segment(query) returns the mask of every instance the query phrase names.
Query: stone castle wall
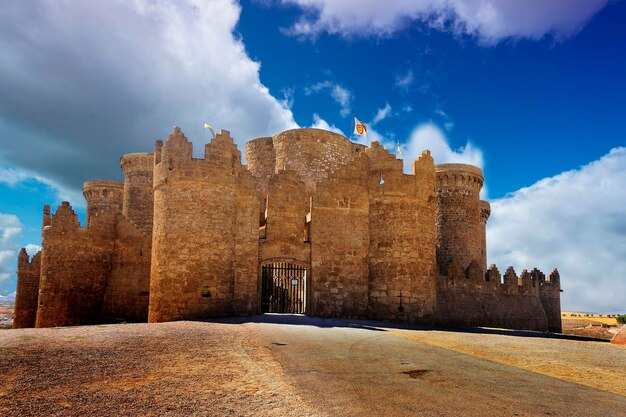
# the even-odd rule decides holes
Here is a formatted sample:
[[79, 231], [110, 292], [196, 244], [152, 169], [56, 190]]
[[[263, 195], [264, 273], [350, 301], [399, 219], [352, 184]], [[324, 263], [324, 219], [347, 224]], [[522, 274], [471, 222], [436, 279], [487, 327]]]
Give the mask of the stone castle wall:
[[[413, 164], [413, 174], [404, 174], [402, 162], [376, 142], [369, 147], [353, 143], [341, 135], [316, 129], [295, 129], [246, 143], [247, 166], [241, 165], [241, 156], [228, 131], [223, 131], [205, 146], [203, 159], [193, 158], [192, 144], [177, 127], [166, 142], [157, 140], [154, 153], [126, 154], [119, 160], [126, 179], [123, 184], [110, 181], [87, 181], [83, 189], [87, 204], [87, 226], [82, 228], [69, 204], [64, 202], [53, 216], [44, 208], [42, 253], [29, 262], [27, 254], [20, 254], [18, 269], [19, 314], [25, 326], [34, 321], [38, 327], [123, 321], [153, 322], [259, 313], [261, 306], [261, 266], [284, 262], [306, 268], [306, 314], [324, 317], [353, 317], [450, 326], [490, 326], [560, 332], [560, 279], [556, 271], [548, 279], [539, 271], [523, 272], [519, 278], [511, 268], [502, 278], [495, 267], [486, 270], [486, 225], [490, 212], [489, 204], [478, 197], [484, 180], [480, 168], [459, 164], [436, 165], [427, 150]], [[38, 281], [38, 295], [32, 296]]]
[[323, 317], [366, 317], [368, 312], [368, 277], [369, 271], [368, 258], [370, 242], [369, 209], [369, 195], [366, 158], [362, 155], [355, 163], [337, 171], [333, 177], [319, 182], [312, 204], [310, 230], [311, 252], [310, 314]]
[[478, 326], [497, 327], [524, 330], [548, 331], [548, 318], [541, 302], [540, 295], [541, 280], [536, 272], [528, 273], [525, 269], [518, 278], [513, 268], [509, 268], [503, 278], [493, 264], [486, 273], [474, 261], [464, 273], [455, 263], [448, 265], [448, 275], [439, 275], [438, 282], [436, 323], [441, 326], [463, 327]]
[[36, 327], [50, 327], [81, 324], [92, 324], [101, 322], [103, 296], [111, 265], [115, 232], [115, 211], [109, 209], [90, 216], [90, 228], [81, 228], [76, 215], [68, 203], [64, 202], [52, 217], [50, 225], [44, 227], [42, 237], [42, 253], [39, 298], [39, 307], [37, 312]]
[[13, 323], [13, 328], [30, 328], [35, 326], [36, 319], [39, 288], [41, 260], [41, 252], [39, 252], [30, 259], [25, 249], [21, 249], [18, 258], [18, 266], [17, 273], [18, 283], [15, 302], [15, 313]]
[[149, 301], [151, 253], [152, 237], [143, 230], [123, 216], [118, 216], [115, 230], [116, 236], [111, 261], [111, 268], [104, 293], [102, 318], [106, 322], [116, 322], [120, 321], [133, 322], [147, 322]]

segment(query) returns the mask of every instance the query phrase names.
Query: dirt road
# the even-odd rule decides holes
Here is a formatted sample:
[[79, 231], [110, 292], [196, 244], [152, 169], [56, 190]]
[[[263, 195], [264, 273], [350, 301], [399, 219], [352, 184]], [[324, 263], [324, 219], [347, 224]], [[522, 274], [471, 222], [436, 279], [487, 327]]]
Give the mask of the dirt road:
[[[626, 416], [626, 397], [613, 394], [464, 354], [455, 351], [395, 337], [398, 332], [417, 333], [413, 331], [374, 327], [389, 325], [369, 322], [264, 316], [263, 321], [272, 323], [250, 323], [246, 325], [269, 345], [283, 367], [291, 385], [298, 387], [299, 392], [306, 393], [306, 401], [334, 415], [429, 416], [534, 416], [538, 415], [581, 416]], [[532, 345], [554, 342], [561, 349], [568, 349], [559, 343], [564, 341], [537, 338], [525, 338], [520, 344], [521, 348], [533, 349]], [[446, 332], [461, 342], [468, 334], [460, 332]], [[626, 349], [614, 350], [615, 358], [626, 357]], [[565, 341], [573, 346], [585, 342]], [[307, 322], [307, 326], [286, 324]], [[423, 331], [424, 337], [428, 337], [428, 331]], [[510, 340], [510, 336], [498, 336]]]
[[[359, 321], [313, 319], [299, 316], [265, 316], [242, 320], [225, 320], [213, 322], [187, 322], [0, 331], [0, 416], [74, 415], [213, 415], [296, 416], [317, 415], [340, 416], [382, 415], [387, 416], [507, 416], [511, 415], [626, 416], [626, 397], [488, 360], [495, 351], [487, 349], [487, 357], [480, 358], [431, 343], [446, 337], [476, 347], [481, 337], [473, 338], [462, 332], [434, 332], [428, 344], [417, 339], [428, 336], [427, 332], [395, 328], [388, 324]], [[518, 340], [520, 348], [533, 350], [533, 338], [508, 339], [503, 345], [495, 334], [493, 342], [486, 343], [507, 350]], [[618, 360], [626, 354], [626, 349], [605, 352], [606, 347], [600, 345], [597, 352], [609, 360]], [[559, 341], [553, 345], [566, 352], [582, 342]], [[536, 338], [544, 350], [551, 340]]]

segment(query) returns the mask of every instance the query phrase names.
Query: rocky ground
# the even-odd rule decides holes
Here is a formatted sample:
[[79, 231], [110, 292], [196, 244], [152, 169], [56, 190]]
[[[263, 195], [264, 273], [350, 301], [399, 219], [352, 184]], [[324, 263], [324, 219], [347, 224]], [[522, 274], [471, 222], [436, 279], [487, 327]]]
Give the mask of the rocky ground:
[[499, 416], [506, 415], [543, 415], [626, 416], [626, 347], [606, 343], [547, 338], [532, 333], [483, 330], [453, 332], [413, 328], [373, 322], [313, 319], [299, 316], [263, 316], [242, 320], [224, 320], [220, 322], [181, 322], [158, 324], [128, 324], [69, 328], [0, 330], [0, 416], [77, 415], [110, 416], [133, 415], [251, 415], [260, 416], [359, 415]]

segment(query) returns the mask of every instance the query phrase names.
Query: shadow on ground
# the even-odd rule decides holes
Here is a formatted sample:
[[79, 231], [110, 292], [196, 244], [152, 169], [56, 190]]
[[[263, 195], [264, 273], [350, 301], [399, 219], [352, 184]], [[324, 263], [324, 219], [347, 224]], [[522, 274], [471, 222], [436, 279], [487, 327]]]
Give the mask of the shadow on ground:
[[532, 331], [476, 327], [478, 328], [446, 328], [378, 321], [368, 320], [311, 317], [300, 314], [283, 314], [268, 313], [260, 315], [215, 319], [198, 320], [205, 322], [229, 324], [262, 323], [307, 326], [314, 326], [322, 328], [332, 328], [336, 327], [360, 329], [383, 332], [392, 329], [423, 331], [442, 331], [462, 333], [487, 334], [517, 337], [525, 337], [566, 340], [583, 341], [608, 342], [608, 340], [589, 337]]

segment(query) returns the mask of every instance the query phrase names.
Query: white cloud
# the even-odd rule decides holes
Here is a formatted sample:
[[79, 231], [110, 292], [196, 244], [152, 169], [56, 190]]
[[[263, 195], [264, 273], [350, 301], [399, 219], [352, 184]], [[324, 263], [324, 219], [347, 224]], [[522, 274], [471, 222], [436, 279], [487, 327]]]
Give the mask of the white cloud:
[[413, 73], [411, 69], [409, 69], [406, 73], [402, 74], [398, 74], [395, 79], [395, 86], [402, 90], [407, 91], [410, 86], [413, 82], [414, 80]]
[[521, 189], [503, 198], [491, 202], [492, 212], [487, 229], [488, 256], [490, 263], [496, 263], [502, 272], [508, 265], [513, 265], [519, 274], [521, 268], [537, 267], [548, 274], [554, 266], [559, 268], [563, 290], [562, 303], [564, 310], [598, 311], [623, 310], [626, 305], [626, 192], [626, 148], [616, 148], [600, 159], [578, 169], [541, 180], [529, 187]]
[[463, 147], [455, 150], [451, 148], [445, 135], [441, 129], [436, 125], [432, 123], [424, 123], [417, 126], [412, 132], [407, 142], [403, 145], [404, 161], [404, 169], [407, 173], [411, 172], [413, 161], [425, 150], [430, 150], [432, 156], [436, 164], [449, 163], [459, 163], [475, 165], [482, 169], [484, 165], [483, 152], [468, 141]]
[[327, 121], [323, 119], [316, 113], [314, 113], [313, 116], [313, 123], [310, 127], [334, 132], [345, 136], [344, 132], [342, 131], [334, 125], [330, 125]]
[[6, 214], [0, 213], [0, 284], [7, 282], [10, 278], [14, 277], [17, 263], [17, 258], [18, 250], [16, 240], [22, 233], [23, 227], [17, 216], [10, 214]]
[[391, 115], [391, 107], [389, 103], [387, 102], [383, 108], [378, 109], [377, 113], [371, 123], [372, 125], [376, 125], [378, 123]]
[[297, 35], [314, 37], [323, 32], [345, 36], [391, 36], [416, 21], [438, 29], [452, 32], [456, 34], [466, 34], [477, 37], [484, 44], [493, 44], [507, 38], [522, 38], [539, 39], [545, 36], [552, 36], [558, 40], [574, 35], [585, 25], [588, 20], [607, 4], [609, 0], [448, 0], [394, 1], [385, 2], [377, 0], [282, 0], [283, 3], [297, 4], [303, 8], [303, 15], [287, 32]]
[[63, 201], [71, 201], [74, 208], [75, 207], [85, 207], [85, 202], [81, 191], [68, 187], [62, 186], [53, 181], [23, 169], [7, 168], [0, 167], [0, 184], [4, 184], [12, 188], [28, 181], [33, 181], [43, 185], [52, 189], [57, 196], [57, 200], [55, 203]]
[[42, 250], [42, 248], [40, 245], [32, 244], [27, 244], [25, 247], [26, 250], [28, 255], [31, 257], [38, 253], [38, 252]]
[[156, 138], [166, 138], [173, 125], [180, 125], [201, 153], [202, 121], [231, 131], [241, 150], [246, 140], [297, 126], [289, 107], [290, 100], [277, 100], [261, 82], [259, 76], [260, 64], [250, 59], [240, 38], [233, 33], [240, 17], [240, 7], [235, 0], [114, 0], [103, 2], [95, 0], [59, 1], [32, 0], [28, 2], [3, 2], [0, 24], [0, 156], [3, 164], [24, 169], [59, 186], [79, 191], [83, 180], [92, 179], [120, 179], [119, 156], [127, 152], [151, 152]]
[[336, 83], [326, 80], [327, 81], [319, 82], [309, 87], [305, 88], [305, 94], [309, 95], [323, 91], [328, 91], [335, 102], [336, 101], [340, 106], [340, 115], [344, 117], [350, 114], [351, 110], [352, 94], [348, 89]]

